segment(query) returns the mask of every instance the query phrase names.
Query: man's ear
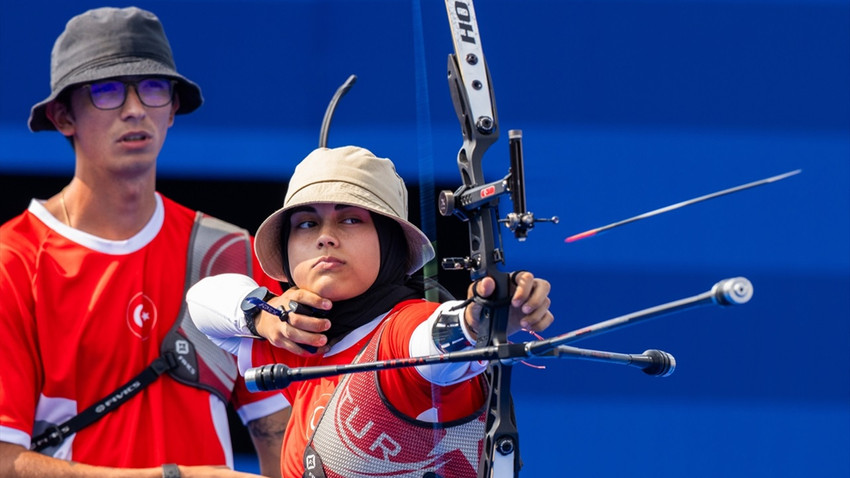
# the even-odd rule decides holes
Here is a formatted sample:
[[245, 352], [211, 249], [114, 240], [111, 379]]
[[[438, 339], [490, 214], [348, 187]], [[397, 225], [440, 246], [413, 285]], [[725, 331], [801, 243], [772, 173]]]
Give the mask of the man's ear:
[[66, 136], [73, 136], [75, 125], [73, 114], [66, 103], [54, 100], [46, 105], [45, 113], [47, 117], [62, 134]]

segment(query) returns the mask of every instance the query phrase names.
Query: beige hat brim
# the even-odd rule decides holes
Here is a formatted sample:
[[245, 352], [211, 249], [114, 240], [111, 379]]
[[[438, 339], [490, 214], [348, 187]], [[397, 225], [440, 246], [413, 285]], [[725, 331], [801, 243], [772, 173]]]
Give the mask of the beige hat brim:
[[402, 228], [408, 243], [408, 274], [414, 274], [436, 255], [433, 246], [425, 234], [413, 224], [401, 218], [376, 196], [358, 185], [339, 181], [329, 181], [309, 184], [288, 197], [286, 206], [281, 208], [268, 217], [258, 228], [255, 238], [255, 251], [262, 268], [267, 275], [279, 281], [288, 281], [283, 269], [283, 254], [281, 242], [281, 230], [286, 211], [301, 205], [321, 203], [342, 204], [356, 206], [387, 217], [397, 222]]

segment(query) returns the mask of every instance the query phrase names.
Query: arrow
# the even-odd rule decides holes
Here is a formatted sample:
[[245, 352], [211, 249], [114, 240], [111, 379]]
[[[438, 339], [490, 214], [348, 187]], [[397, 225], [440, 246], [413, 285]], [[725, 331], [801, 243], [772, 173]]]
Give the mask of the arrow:
[[800, 173], [801, 169], [800, 169], [734, 187], [702, 196], [664, 207], [604, 226], [586, 231], [566, 238], [565, 242], [569, 243], [597, 235], [608, 230], [663, 213], [704, 201], [755, 187], [775, 182]]

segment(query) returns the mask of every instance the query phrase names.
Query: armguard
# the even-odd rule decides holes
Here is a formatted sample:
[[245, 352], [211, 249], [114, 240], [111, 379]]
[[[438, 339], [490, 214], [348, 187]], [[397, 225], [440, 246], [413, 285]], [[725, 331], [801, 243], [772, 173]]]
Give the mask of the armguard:
[[472, 337], [464, 318], [465, 307], [458, 310], [450, 310], [442, 311], [434, 323], [432, 329], [432, 336], [435, 344], [441, 352], [446, 353], [467, 349], [475, 345], [475, 341]]

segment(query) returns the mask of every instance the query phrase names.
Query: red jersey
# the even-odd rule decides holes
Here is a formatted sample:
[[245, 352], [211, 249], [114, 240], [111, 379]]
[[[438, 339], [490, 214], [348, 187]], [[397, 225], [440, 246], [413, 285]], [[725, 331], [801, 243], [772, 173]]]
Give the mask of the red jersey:
[[[32, 438], [47, 424], [60, 424], [129, 381], [159, 356], [161, 341], [177, 319], [183, 303], [188, 247], [196, 213], [157, 194], [157, 210], [147, 225], [136, 235], [124, 241], [105, 240], [68, 227], [49, 214], [39, 201], [33, 200], [27, 211], [0, 227], [0, 335], [4, 342], [0, 368], [0, 440], [29, 447]], [[225, 403], [210, 392], [178, 383], [166, 373], [125, 403], [64, 441], [53, 456], [94, 465], [121, 467], [152, 467], [167, 463], [233, 466]], [[263, 417], [286, 406], [278, 395], [248, 393], [240, 376], [231, 399], [245, 422]], [[267, 278], [254, 258], [254, 278], [277, 291], [278, 285]]]
[[[357, 355], [373, 337], [383, 321], [388, 321], [383, 333], [378, 352], [378, 360], [409, 357], [409, 342], [415, 328], [433, 313], [440, 304], [416, 300], [402, 302], [387, 314], [349, 334], [325, 356], [300, 357], [262, 341], [242, 342], [250, 346], [251, 366], [259, 366], [274, 363], [282, 363], [291, 368], [352, 363]], [[485, 394], [479, 380], [471, 380], [444, 387], [437, 386], [427, 381], [413, 368], [382, 371], [379, 375], [380, 386], [386, 398], [399, 412], [412, 418], [428, 416], [436, 410], [438, 422], [456, 420], [478, 411], [484, 402]], [[280, 391], [292, 405], [292, 413], [283, 441], [281, 469], [283, 477], [301, 477], [304, 471], [303, 456], [307, 443], [342, 377], [335, 376], [295, 382]], [[239, 360], [247, 350], [241, 349]]]

